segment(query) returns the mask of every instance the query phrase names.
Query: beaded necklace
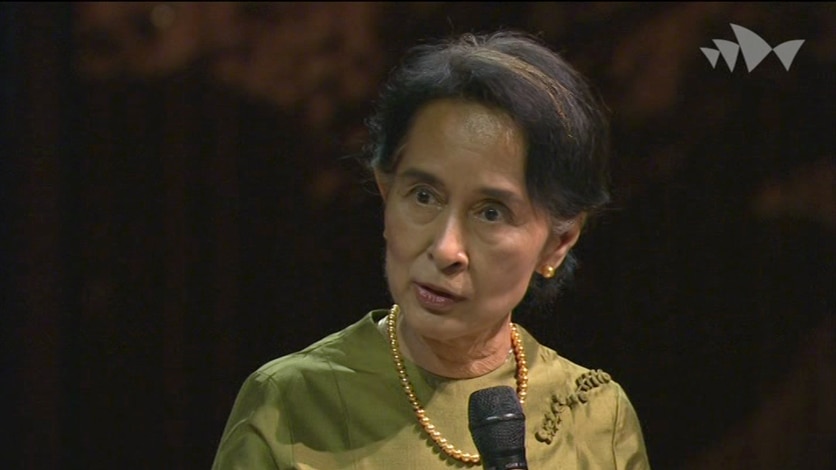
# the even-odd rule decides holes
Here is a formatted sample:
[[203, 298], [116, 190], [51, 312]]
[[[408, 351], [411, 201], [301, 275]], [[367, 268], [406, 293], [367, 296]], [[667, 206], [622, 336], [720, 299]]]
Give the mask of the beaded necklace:
[[[397, 337], [396, 326], [397, 317], [400, 311], [399, 305], [395, 304], [390, 310], [387, 320], [387, 333], [392, 357], [403, 389], [412, 407], [418, 422], [440, 450], [450, 457], [470, 465], [477, 465], [481, 463], [481, 457], [477, 454], [471, 454], [460, 450], [447, 441], [430, 421], [424, 409], [417, 398], [406, 370]], [[521, 404], [524, 403], [527, 394], [528, 376], [525, 353], [519, 333], [515, 324], [510, 323], [511, 337], [511, 342], [516, 364], [516, 372], [517, 394]]]

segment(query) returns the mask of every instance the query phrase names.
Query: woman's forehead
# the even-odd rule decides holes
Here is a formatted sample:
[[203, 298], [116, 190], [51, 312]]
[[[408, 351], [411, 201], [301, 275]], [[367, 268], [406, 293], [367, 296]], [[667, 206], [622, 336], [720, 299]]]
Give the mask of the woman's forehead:
[[[429, 152], [447, 154], [458, 152], [470, 152], [476, 158], [474, 163], [485, 165], [500, 163], [513, 163], [516, 167], [524, 157], [525, 145], [523, 134], [510, 116], [499, 110], [470, 101], [446, 99], [432, 102], [419, 110], [406, 136], [402, 150], [409, 152]], [[495, 158], [505, 156], [505, 160]], [[481, 162], [479, 156], [485, 157]]]
[[498, 108], [492, 107], [470, 100], [450, 98], [433, 100], [418, 109], [408, 133], [412, 133], [418, 128], [432, 127], [450, 133], [456, 133], [452, 137], [468, 139], [494, 139], [500, 136], [509, 135], [520, 138], [522, 134], [518, 126], [508, 113]]
[[395, 173], [399, 179], [420, 180], [448, 186], [469, 187], [480, 192], [513, 193], [520, 200], [528, 199], [525, 184], [525, 156], [521, 134], [512, 120], [501, 112], [475, 103], [449, 100], [433, 103], [425, 108], [416, 118], [404, 145]]

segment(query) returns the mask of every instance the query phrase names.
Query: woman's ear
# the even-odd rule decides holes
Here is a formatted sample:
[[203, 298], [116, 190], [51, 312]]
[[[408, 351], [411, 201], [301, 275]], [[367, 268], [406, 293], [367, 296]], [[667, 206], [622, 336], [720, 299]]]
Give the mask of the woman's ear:
[[391, 180], [390, 176], [384, 173], [377, 169], [374, 169], [374, 176], [377, 187], [380, 194], [385, 204], [387, 199]]
[[573, 219], [561, 222], [553, 232], [548, 241], [542, 255], [542, 262], [540, 268], [541, 273], [549, 268], [556, 271], [565, 259], [571, 249], [577, 242], [587, 217], [587, 213], [582, 213]]
[[[391, 185], [391, 176], [384, 173], [377, 169], [374, 169], [374, 176], [377, 187], [383, 201], [384, 210], [386, 207], [386, 203]], [[386, 218], [384, 215], [384, 225], [383, 238], [388, 241], [388, 225], [386, 222]]]

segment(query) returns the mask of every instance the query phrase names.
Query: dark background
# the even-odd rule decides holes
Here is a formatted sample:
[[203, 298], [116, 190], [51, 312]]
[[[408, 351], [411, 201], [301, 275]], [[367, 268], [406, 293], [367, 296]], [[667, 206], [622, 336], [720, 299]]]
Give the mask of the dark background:
[[[613, 205], [581, 239], [577, 281], [552, 315], [516, 320], [574, 362], [609, 371], [627, 390], [640, 416], [652, 464], [658, 469], [831, 469], [836, 463], [836, 354], [834, 350], [834, 232], [836, 228], [836, 164], [834, 160], [836, 9], [833, 4], [496, 3], [302, 4], [256, 3], [80, 3], [68, 4], [0, 3], [2, 103], [1, 182], [3, 411], [3, 468], [208, 468], [239, 385], [250, 372], [267, 360], [294, 351], [388, 303], [383, 277], [380, 203], [353, 157], [362, 149], [363, 125], [378, 86], [408, 46], [446, 34], [510, 27], [537, 33], [589, 76], [610, 107], [614, 136]], [[791, 39], [806, 39], [788, 72], [773, 53], [749, 73], [741, 56], [733, 72], [721, 61], [714, 70], [698, 48], [715, 46], [711, 39], [735, 40], [730, 22], [750, 28], [773, 46]]]

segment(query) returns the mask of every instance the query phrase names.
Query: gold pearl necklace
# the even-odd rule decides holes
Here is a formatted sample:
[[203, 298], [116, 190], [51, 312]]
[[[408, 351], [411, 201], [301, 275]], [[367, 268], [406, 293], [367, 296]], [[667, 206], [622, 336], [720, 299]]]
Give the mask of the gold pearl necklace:
[[[400, 350], [396, 330], [396, 322], [400, 309], [396, 303], [390, 310], [387, 320], [387, 330], [390, 348], [394, 363], [403, 389], [413, 409], [419, 423], [440, 450], [449, 456], [466, 464], [477, 465], [481, 463], [480, 454], [471, 454], [460, 450], [446, 440], [430, 421], [424, 409], [418, 401], [406, 370]], [[527, 394], [528, 380], [528, 371], [524, 349], [516, 324], [510, 323], [512, 348], [516, 364], [516, 376], [517, 394], [521, 404], [524, 403]]]

